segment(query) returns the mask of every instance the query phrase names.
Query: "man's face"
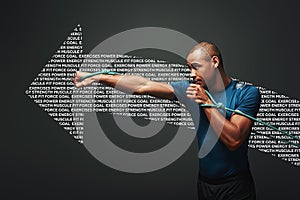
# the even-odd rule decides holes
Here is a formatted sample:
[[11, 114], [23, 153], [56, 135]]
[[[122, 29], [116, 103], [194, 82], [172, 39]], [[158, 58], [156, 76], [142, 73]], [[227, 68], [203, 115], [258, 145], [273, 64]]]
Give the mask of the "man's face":
[[200, 50], [197, 50], [188, 55], [187, 59], [187, 63], [191, 71], [190, 76], [193, 80], [193, 83], [201, 85], [203, 87], [207, 88], [207, 84], [209, 84], [213, 81], [215, 80], [215, 69], [216, 71], [215, 65], [211, 57]]

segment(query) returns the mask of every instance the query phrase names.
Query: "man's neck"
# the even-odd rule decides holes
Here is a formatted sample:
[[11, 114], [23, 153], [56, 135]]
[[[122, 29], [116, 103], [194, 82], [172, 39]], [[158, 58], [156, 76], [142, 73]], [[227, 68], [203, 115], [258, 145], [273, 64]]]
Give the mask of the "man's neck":
[[214, 93], [219, 92], [220, 92], [224, 91], [226, 87], [230, 84], [231, 80], [232, 79], [223, 72], [222, 74], [222, 72], [219, 74], [215, 76], [217, 76], [216, 79], [209, 89], [210, 91]]

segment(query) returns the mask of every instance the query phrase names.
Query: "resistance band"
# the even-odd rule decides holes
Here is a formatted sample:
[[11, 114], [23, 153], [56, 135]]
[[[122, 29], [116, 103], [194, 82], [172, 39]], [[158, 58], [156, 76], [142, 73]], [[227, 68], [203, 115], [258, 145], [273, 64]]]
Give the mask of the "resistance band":
[[84, 80], [85, 79], [89, 78], [96, 75], [103, 74], [112, 75], [121, 74], [117, 72], [113, 72], [109, 70], [101, 70], [103, 71], [94, 72], [80, 78], [79, 80], [80, 82]]
[[[278, 128], [260, 120], [244, 113], [238, 110], [231, 109], [226, 107], [221, 103], [216, 102], [210, 93], [206, 90], [205, 91], [206, 93], [209, 97], [212, 100], [213, 104], [202, 104], [199, 106], [204, 107], [210, 107], [220, 109], [227, 110], [246, 117], [250, 119], [266, 126], [287, 136], [296, 140], [300, 142], [300, 138], [299, 138], [279, 129]], [[121, 74], [121, 73], [109, 71], [110, 70], [102, 70], [104, 71], [94, 72], [80, 78], [79, 80], [82, 81], [87, 78], [100, 74], [114, 75]], [[295, 143], [287, 140], [285, 139], [280, 139], [275, 137], [271, 135], [269, 135], [258, 133], [259, 134], [284, 142], [300, 148], [300, 144]]]

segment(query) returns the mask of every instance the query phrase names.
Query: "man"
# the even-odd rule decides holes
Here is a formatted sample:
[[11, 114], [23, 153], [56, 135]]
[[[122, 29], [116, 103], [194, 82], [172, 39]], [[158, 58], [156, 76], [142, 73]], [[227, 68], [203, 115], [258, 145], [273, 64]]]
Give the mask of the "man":
[[258, 89], [252, 86], [241, 83], [232, 79], [226, 75], [223, 65], [222, 57], [220, 51], [213, 43], [207, 42], [201, 42], [190, 51], [187, 57], [187, 63], [190, 69], [190, 73], [193, 83], [187, 81], [171, 82], [170, 84], [151, 81], [145, 78], [136, 76], [110, 75], [103, 74], [94, 76], [81, 81], [79, 79], [89, 73], [77, 71], [74, 81], [76, 87], [80, 87], [89, 85], [94, 82], [99, 82], [109, 86], [115, 87], [119, 90], [133, 94], [146, 94], [161, 98], [173, 100], [177, 99], [184, 104], [191, 113], [194, 122], [197, 129], [197, 136], [199, 148], [205, 152], [200, 151], [199, 160], [199, 167], [198, 190], [199, 199], [223, 199], [230, 200], [255, 199], [255, 189], [253, 180], [250, 171], [247, 153], [248, 145], [248, 139], [253, 125], [253, 121], [241, 115], [211, 107], [201, 107], [201, 105], [210, 104], [214, 104], [205, 91], [206, 88], [217, 101], [223, 102], [226, 107], [238, 110], [255, 117], [258, 111], [260, 103], [260, 95]]

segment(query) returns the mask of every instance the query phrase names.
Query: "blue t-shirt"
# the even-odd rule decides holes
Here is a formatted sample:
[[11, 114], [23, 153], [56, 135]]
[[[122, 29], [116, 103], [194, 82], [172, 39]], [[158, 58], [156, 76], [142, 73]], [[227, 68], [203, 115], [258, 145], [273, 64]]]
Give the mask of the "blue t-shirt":
[[[177, 82], [171, 82], [171, 86], [174, 88], [175, 100], [179, 100], [183, 104], [190, 113], [194, 122], [197, 133], [199, 152], [199, 174], [208, 178], [220, 178], [249, 171], [248, 152], [248, 137], [240, 147], [234, 151], [229, 150], [221, 141], [210, 125], [202, 107], [186, 96], [186, 90], [190, 83], [187, 81], [181, 81]], [[212, 95], [216, 102], [222, 102], [226, 107], [239, 110], [255, 118], [260, 106], [260, 97], [259, 90], [255, 87], [232, 79], [230, 83], [223, 92], [213, 93]], [[228, 111], [219, 110], [228, 121], [233, 113]]]

